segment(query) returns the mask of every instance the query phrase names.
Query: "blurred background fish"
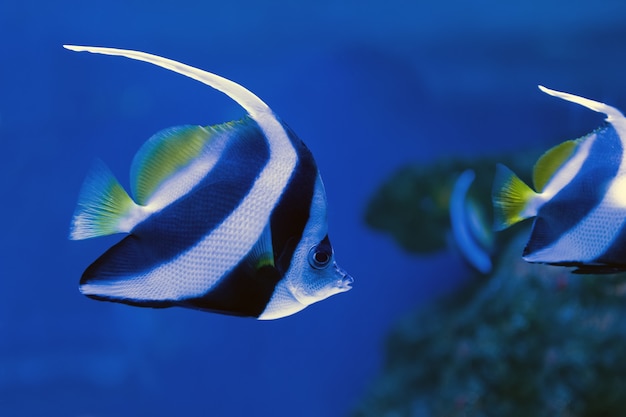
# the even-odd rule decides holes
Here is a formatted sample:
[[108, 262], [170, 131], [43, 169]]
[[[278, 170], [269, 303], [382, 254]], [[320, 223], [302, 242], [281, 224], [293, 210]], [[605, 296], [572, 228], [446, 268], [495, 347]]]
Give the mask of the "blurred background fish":
[[615, 272], [626, 270], [626, 260], [623, 255], [626, 248], [626, 158], [624, 151], [626, 142], [626, 120], [620, 111], [608, 105], [581, 97], [540, 87], [546, 93], [581, 105], [595, 111], [606, 114], [607, 125], [596, 130], [578, 139], [564, 142], [550, 149], [535, 164], [533, 174], [534, 191], [505, 166], [499, 165], [494, 181], [493, 196], [495, 227], [500, 230], [525, 219], [535, 217], [530, 238], [523, 252], [524, 259], [531, 262], [578, 267], [574, 272], [583, 273]]
[[491, 258], [494, 248], [494, 236], [484, 211], [483, 205], [468, 196], [469, 189], [475, 178], [474, 170], [468, 169], [460, 174], [455, 183], [451, 193], [449, 210], [450, 214], [450, 223], [455, 245], [470, 265], [483, 274], [489, 274], [492, 269], [492, 262]]

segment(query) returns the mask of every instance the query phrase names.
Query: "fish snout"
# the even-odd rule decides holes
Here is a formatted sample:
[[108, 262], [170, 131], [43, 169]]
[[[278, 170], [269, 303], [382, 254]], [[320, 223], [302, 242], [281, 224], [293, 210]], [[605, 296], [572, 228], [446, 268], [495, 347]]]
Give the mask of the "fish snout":
[[354, 280], [352, 276], [351, 276], [344, 270], [335, 263], [334, 265], [336, 273], [340, 276], [336, 284], [339, 289], [343, 291], [347, 291], [351, 289], [351, 285], [353, 284]]

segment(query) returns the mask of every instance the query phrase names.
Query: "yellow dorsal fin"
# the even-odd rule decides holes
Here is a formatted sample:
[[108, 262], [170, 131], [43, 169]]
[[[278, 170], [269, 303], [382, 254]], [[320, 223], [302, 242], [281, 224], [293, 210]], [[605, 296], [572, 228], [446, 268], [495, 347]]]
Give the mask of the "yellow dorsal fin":
[[139, 204], [145, 205], [149, 199], [162, 183], [175, 173], [183, 168], [200, 155], [206, 145], [210, 141], [213, 132], [209, 129], [199, 126], [178, 126], [165, 129], [152, 136], [140, 149], [135, 156], [131, 168], [131, 186], [133, 194]]
[[573, 154], [576, 148], [585, 137], [573, 140], [569, 140], [555, 146], [547, 151], [539, 158], [534, 167], [533, 172], [533, 182], [535, 190], [539, 193], [542, 192], [545, 186], [555, 173]]
[[257, 125], [248, 116], [240, 120], [207, 127], [186, 125], [167, 128], [157, 133], [145, 142], [135, 156], [131, 166], [131, 187], [133, 195], [139, 204], [146, 205], [160, 188], [180, 172], [190, 167], [197, 159], [205, 156], [204, 171], [201, 176], [194, 176], [188, 173], [184, 177], [183, 182], [175, 183], [169, 183], [171, 188], [167, 193], [170, 197], [175, 194], [179, 197], [184, 194], [183, 190], [190, 184], [195, 185], [194, 181], [199, 181], [213, 166], [206, 163], [206, 156], [211, 155], [209, 159], [215, 162], [221, 157], [225, 144], [233, 140], [238, 140], [248, 129], [256, 129]]

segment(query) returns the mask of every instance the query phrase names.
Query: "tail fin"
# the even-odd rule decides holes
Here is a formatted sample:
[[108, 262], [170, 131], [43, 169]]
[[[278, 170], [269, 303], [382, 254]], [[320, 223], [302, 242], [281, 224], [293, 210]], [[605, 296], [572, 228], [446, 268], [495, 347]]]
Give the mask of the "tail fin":
[[501, 164], [497, 164], [492, 193], [492, 197], [494, 212], [494, 230], [502, 230], [529, 217], [533, 217], [536, 213], [531, 213], [527, 210], [528, 204], [537, 194], [515, 174], [509, 169]]
[[136, 205], [111, 172], [102, 161], [98, 161], [83, 183], [78, 202], [70, 227], [69, 239], [78, 240], [124, 232], [129, 232], [138, 222], [135, 215], [140, 206]]

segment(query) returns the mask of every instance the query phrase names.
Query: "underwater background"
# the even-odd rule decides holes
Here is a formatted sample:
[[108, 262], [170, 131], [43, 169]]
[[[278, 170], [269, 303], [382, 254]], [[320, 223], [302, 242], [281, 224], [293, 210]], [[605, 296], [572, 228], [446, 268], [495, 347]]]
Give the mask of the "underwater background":
[[[210, 416], [348, 416], [378, 407], [365, 401], [387, 361], [390, 329], [412, 312], [481, 279], [451, 246], [448, 230], [399, 227], [410, 233], [408, 246], [366, 221], [368, 206], [382, 185], [404, 165], [428, 168], [436, 161], [506, 157], [513, 160], [531, 149], [543, 150], [591, 131], [602, 123], [603, 116], [547, 96], [538, 91], [538, 84], [599, 100], [626, 111], [626, 3], [620, 0], [499, 2], [494, 0], [433, 2], [400, 0], [291, 2], [285, 1], [71, 1], [43, 2], [0, 0], [0, 119], [2, 218], [0, 261], [0, 416], [74, 416], [78, 417], [203, 415]], [[151, 310], [89, 300], [77, 291], [81, 272], [120, 236], [77, 242], [67, 240], [69, 225], [81, 184], [94, 159], [102, 158], [127, 187], [127, 173], [134, 153], [150, 135], [166, 127], [184, 124], [215, 124], [240, 118], [244, 111], [223, 95], [193, 81], [152, 66], [119, 58], [74, 53], [61, 48], [64, 43], [137, 49], [171, 58], [221, 75], [244, 85], [268, 103], [312, 150], [323, 176], [329, 201], [329, 229], [339, 263], [355, 278], [353, 289], [281, 320], [261, 322], [181, 309]], [[428, 404], [420, 402], [391, 415], [438, 416]], [[438, 316], [424, 314], [410, 324], [413, 330], [434, 325]], [[419, 252], [420, 243], [443, 240], [445, 247]], [[417, 188], [409, 195], [421, 205], [433, 202]], [[427, 367], [426, 354], [413, 357], [415, 367]], [[515, 275], [512, 261], [499, 269]], [[433, 371], [445, 372], [445, 360]], [[391, 381], [384, 389], [398, 391]], [[424, 343], [438, 339], [434, 332]], [[431, 314], [445, 315], [441, 307]]]

